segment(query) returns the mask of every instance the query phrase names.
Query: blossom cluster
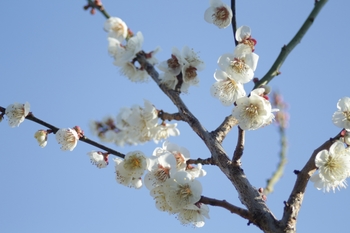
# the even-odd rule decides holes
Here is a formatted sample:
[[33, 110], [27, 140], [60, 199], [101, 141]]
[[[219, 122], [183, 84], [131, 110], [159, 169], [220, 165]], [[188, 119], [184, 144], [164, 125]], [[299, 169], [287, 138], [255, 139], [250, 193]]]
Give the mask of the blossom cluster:
[[315, 158], [315, 164], [318, 169], [318, 172], [313, 174], [310, 179], [314, 184], [317, 189], [329, 192], [331, 190], [335, 191], [335, 189], [345, 188], [347, 184], [345, 179], [350, 176], [350, 132], [350, 97], [343, 97], [338, 101], [337, 106], [337, 111], [333, 114], [332, 119], [333, 122], [336, 126], [344, 129], [341, 134], [340, 140], [335, 141], [328, 150], [323, 150], [318, 153]]
[[165, 73], [160, 74], [161, 83], [165, 85], [170, 89], [179, 91], [187, 94], [189, 86], [198, 86], [199, 82], [197, 71], [202, 71], [205, 67], [205, 63], [200, 59], [198, 55], [194, 50], [189, 48], [188, 46], [184, 46], [181, 51], [175, 47], [173, 47], [171, 57], [167, 60], [160, 63], [158, 68]]
[[243, 85], [247, 83], [253, 79], [259, 56], [254, 52], [256, 43], [256, 40], [251, 37], [251, 29], [247, 26], [242, 26], [237, 29], [235, 36], [238, 43], [233, 53], [226, 53], [219, 57], [218, 62], [219, 69], [214, 73], [215, 82], [210, 89], [212, 96], [218, 98], [224, 106], [229, 106], [236, 105], [232, 112], [232, 116], [238, 120], [239, 127], [244, 130], [254, 130], [264, 126], [270, 124], [274, 118], [273, 112], [278, 111], [277, 109], [272, 109], [271, 105], [267, 97], [268, 91], [266, 87], [257, 88], [251, 92], [249, 96], [246, 95]]
[[196, 167], [185, 164], [191, 155], [187, 149], [166, 141], [163, 146], [155, 149], [152, 156], [148, 158], [140, 151], [136, 151], [130, 152], [125, 156], [124, 160], [117, 158], [115, 160], [116, 178], [117, 182], [128, 187], [141, 188], [143, 184], [142, 177], [145, 172], [144, 183], [146, 187], [155, 201], [157, 209], [172, 214], [176, 214], [178, 219], [184, 224], [192, 224], [197, 227], [202, 227], [204, 224], [204, 217], [209, 218], [209, 208], [204, 204], [199, 202], [202, 194], [202, 188], [201, 184], [196, 178], [207, 174], [202, 168], [201, 163]]
[[[134, 35], [128, 28], [126, 24], [122, 19], [115, 17], [111, 17], [107, 19], [104, 25], [104, 29], [108, 34], [108, 51], [110, 55], [114, 58], [114, 65], [121, 68], [121, 73], [127, 77], [133, 82], [142, 82], [148, 80], [148, 75], [146, 71], [141, 67], [136, 67], [136, 54], [142, 50], [142, 46], [144, 39], [142, 33], [138, 32]], [[147, 54], [146, 58], [150, 64], [154, 65], [158, 63], [157, 59], [153, 55], [158, 52], [160, 48], [158, 48], [153, 51]]]
[[166, 139], [170, 136], [178, 136], [180, 133], [176, 123], [172, 124], [163, 122], [159, 123], [158, 120], [158, 110], [148, 101], [144, 99], [144, 107], [136, 105], [130, 108], [125, 107], [121, 109], [115, 120], [113, 117], [107, 117], [100, 122], [94, 121], [91, 124], [92, 132], [105, 142], [112, 142], [120, 146], [124, 146], [125, 144], [134, 145], [140, 144], [152, 140], [157, 143], [162, 140]]

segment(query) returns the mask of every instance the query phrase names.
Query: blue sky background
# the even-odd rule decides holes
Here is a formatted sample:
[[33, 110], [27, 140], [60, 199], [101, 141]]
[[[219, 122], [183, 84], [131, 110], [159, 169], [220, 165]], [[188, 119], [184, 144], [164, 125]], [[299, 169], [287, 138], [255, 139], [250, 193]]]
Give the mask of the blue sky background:
[[[143, 105], [143, 99], [149, 100], [159, 109], [169, 112], [175, 112], [176, 108], [151, 79], [148, 83], [132, 83], [119, 73], [107, 51], [107, 35], [103, 30], [104, 18], [100, 13], [93, 16], [83, 9], [84, 1], [37, 1], [3, 1], [0, 17], [1, 36], [0, 53], [0, 75], [1, 79], [0, 106], [6, 107], [15, 102], [29, 102], [34, 115], [58, 127], [71, 127], [78, 125], [85, 130], [86, 135], [94, 139], [88, 127], [90, 120], [99, 119], [109, 114], [116, 115], [120, 108], [136, 104]], [[154, 202], [147, 189], [135, 190], [116, 184], [113, 161], [106, 169], [98, 169], [91, 165], [86, 153], [96, 148], [80, 142], [73, 152], [61, 152], [54, 136], [50, 135], [47, 147], [43, 149], [39, 147], [33, 136], [36, 130], [45, 128], [27, 120], [17, 128], [10, 128], [5, 119], [0, 125], [0, 144], [2, 149], [0, 167], [0, 231], [8, 233], [23, 232], [158, 232], [202, 232], [227, 231], [253, 233], [261, 231], [246, 221], [222, 208], [210, 207], [210, 218], [202, 229], [182, 225], [174, 216], [156, 210]], [[282, 74], [271, 82], [272, 89], [280, 91], [289, 105], [290, 123], [287, 131], [289, 148], [287, 165], [282, 179], [275, 187], [275, 192], [268, 196], [267, 203], [277, 218], [282, 217], [283, 201], [287, 199], [296, 179], [293, 170], [302, 168], [314, 149], [340, 131], [330, 121], [339, 98], [350, 95], [349, 81], [350, 75], [349, 53], [350, 19], [348, 13], [350, 3], [346, 1], [329, 1], [322, 10], [307, 34], [281, 67]], [[184, 101], [209, 131], [215, 129], [232, 110], [210, 96], [210, 87], [214, 82], [213, 74], [217, 68], [216, 61], [220, 55], [233, 51], [234, 45], [231, 27], [223, 30], [205, 22], [203, 16], [209, 1], [198, 0], [184, 1], [118, 1], [104, 0], [104, 4], [110, 15], [122, 18], [134, 32], [141, 31], [145, 39], [143, 49], [149, 51], [160, 45], [162, 50], [157, 57], [161, 62], [169, 57], [173, 46], [180, 48], [187, 45], [197, 51], [206, 64], [206, 69], [200, 73], [200, 88], [191, 87], [189, 93], [182, 95]], [[260, 1], [237, 1], [237, 24], [251, 26], [253, 36], [258, 42], [255, 51], [260, 57], [255, 76], [262, 77], [268, 70], [279, 53], [282, 46], [290, 41], [313, 8], [314, 1], [282, 1], [278, 0]], [[312, 184], [308, 184], [297, 227], [298, 232], [346, 232], [350, 202], [350, 189], [344, 189], [335, 193], [324, 193], [315, 189]], [[246, 147], [243, 158], [243, 168], [250, 182], [256, 187], [263, 187], [276, 167], [279, 148], [277, 128], [273, 125], [246, 134]], [[235, 189], [217, 167], [206, 166], [207, 176], [200, 179], [203, 186], [203, 195], [214, 198], [227, 200], [235, 205], [241, 206]], [[180, 122], [178, 126], [182, 135], [169, 140], [189, 149], [192, 158], [211, 156], [205, 146], [186, 124]], [[158, 145], [151, 142], [141, 146], [117, 148], [114, 144], [109, 146], [123, 153], [140, 149], [149, 156]], [[228, 154], [233, 153], [237, 135], [235, 128], [225, 140], [224, 147]], [[253, 87], [251, 83], [245, 86], [247, 93]]]

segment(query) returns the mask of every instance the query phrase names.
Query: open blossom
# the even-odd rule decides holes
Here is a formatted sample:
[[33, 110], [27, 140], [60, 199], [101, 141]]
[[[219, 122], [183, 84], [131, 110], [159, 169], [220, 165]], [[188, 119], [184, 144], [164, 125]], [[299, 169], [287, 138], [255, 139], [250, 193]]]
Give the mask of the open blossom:
[[335, 191], [335, 189], [344, 188], [346, 187], [346, 179], [350, 174], [350, 151], [344, 147], [344, 145], [341, 141], [337, 141], [332, 144], [329, 151], [325, 150], [320, 151], [316, 156], [315, 160], [315, 164], [318, 169], [318, 173], [314, 173], [310, 179], [314, 184], [317, 189], [329, 192], [331, 190]]
[[194, 85], [198, 85], [199, 79], [197, 72], [203, 70], [206, 64], [201, 60], [199, 58], [198, 54], [191, 49], [187, 46], [184, 46], [180, 52], [177, 48], [173, 47], [171, 58], [167, 60], [160, 63], [158, 67], [161, 71], [166, 72], [160, 75], [161, 82], [171, 89], [175, 90], [175, 88], [179, 82], [179, 77], [177, 76], [181, 73], [182, 74], [181, 78], [182, 82], [181, 81], [180, 91], [186, 93], [189, 86]]
[[142, 50], [142, 46], [144, 38], [141, 32], [137, 32], [135, 35], [128, 40], [126, 45], [125, 46], [125, 50], [121, 52], [121, 55], [115, 60], [114, 64], [117, 66], [123, 66], [124, 63], [129, 62], [136, 56], [136, 54]]
[[163, 153], [170, 152], [173, 154], [176, 160], [178, 170], [184, 170], [186, 167], [186, 162], [190, 157], [190, 152], [185, 148], [177, 145], [168, 141], [165, 141], [162, 146], [162, 148], [156, 148], [154, 152], [153, 151], [153, 155], [157, 155], [156, 156]]
[[196, 85], [199, 83], [199, 79], [197, 75], [197, 71], [202, 71], [205, 67], [205, 63], [201, 60], [199, 58], [198, 54], [194, 52], [194, 50], [189, 48], [188, 46], [184, 46], [182, 49], [182, 55], [184, 62], [184, 66], [182, 67], [182, 71], [183, 81], [191, 85]]
[[72, 151], [76, 146], [79, 139], [79, 137], [77, 132], [75, 129], [67, 128], [61, 128], [63, 129], [59, 129], [56, 133], [56, 139], [59, 144], [61, 144], [61, 150], [67, 150]]
[[348, 97], [343, 97], [338, 101], [337, 106], [338, 110], [333, 114], [332, 120], [335, 125], [341, 128], [346, 128], [344, 129], [350, 130], [350, 98]]
[[212, 86], [210, 90], [212, 95], [213, 96], [219, 99], [223, 105], [228, 106], [233, 104], [237, 99], [242, 97], [246, 95], [246, 93], [244, 89], [242, 84], [234, 79], [232, 76], [221, 70], [216, 70], [214, 77], [215, 78], [217, 82], [215, 82]]
[[181, 209], [177, 217], [180, 222], [185, 225], [189, 224], [193, 224], [193, 226], [198, 227], [203, 227], [205, 223], [205, 218], [210, 218], [209, 215], [209, 209], [207, 205], [201, 203], [198, 203], [194, 204], [187, 205], [182, 209]]
[[43, 130], [38, 130], [35, 134], [34, 136], [39, 144], [39, 146], [43, 148], [44, 147], [47, 145], [47, 133], [48, 135], [47, 131]]
[[243, 84], [249, 82], [254, 76], [254, 72], [257, 66], [257, 64], [259, 57], [257, 54], [253, 53], [246, 53], [242, 47], [241, 46], [237, 46], [234, 52], [234, 54], [223, 54], [218, 60], [218, 64], [221, 69], [227, 73], [230, 74], [233, 79]]
[[176, 160], [174, 156], [170, 152], [166, 152], [161, 155], [157, 156], [153, 156], [149, 159], [149, 163], [147, 169], [149, 172], [146, 174], [144, 179], [146, 187], [150, 190], [154, 188], [164, 184], [171, 176], [173, 174], [176, 172]]
[[96, 151], [92, 151], [86, 154], [89, 156], [89, 157], [92, 164], [99, 168], [105, 168], [108, 164], [108, 155], [104, 155], [102, 152]]
[[197, 180], [192, 178], [192, 177], [188, 172], [184, 171], [179, 171], [171, 178], [166, 181], [169, 188], [166, 193], [165, 197], [168, 203], [172, 208], [176, 208], [180, 209], [185, 207], [185, 206], [190, 204], [194, 204], [199, 201], [202, 193], [202, 187], [201, 183]]
[[228, 27], [231, 23], [233, 15], [231, 8], [220, 0], [210, 0], [210, 7], [205, 11], [204, 18], [208, 23], [211, 23], [219, 27], [220, 29]]
[[30, 105], [27, 101], [25, 104], [15, 103], [10, 105], [6, 108], [5, 113], [8, 118], [8, 122], [11, 127], [17, 127], [23, 122], [25, 118], [28, 114], [30, 109]]
[[177, 123], [171, 124], [166, 123], [162, 123], [158, 125], [153, 129], [153, 135], [154, 135], [153, 139], [155, 143], [157, 143], [162, 140], [165, 139], [166, 139], [170, 136], [176, 136], [180, 135], [180, 131], [175, 127], [177, 127]]
[[171, 58], [165, 61], [161, 62], [158, 66], [158, 68], [162, 71], [166, 73], [170, 73], [175, 76], [177, 76], [182, 70], [182, 68], [185, 62], [184, 61], [181, 54], [180, 50], [175, 47], [173, 47], [172, 50]]
[[240, 45], [245, 45], [242, 47], [249, 47], [250, 52], [253, 52], [255, 48], [255, 46], [257, 42], [254, 38], [251, 37], [251, 31], [250, 27], [246, 26], [241, 26], [236, 30], [235, 37], [239, 44]]
[[111, 17], [107, 19], [104, 25], [104, 30], [108, 32], [108, 37], [114, 38], [120, 41], [121, 43], [127, 36], [128, 32], [128, 28], [124, 21], [119, 18], [115, 17]]
[[130, 62], [125, 62], [121, 67], [121, 72], [124, 76], [128, 77], [130, 81], [135, 82], [144, 82], [148, 80], [148, 73], [143, 69], [141, 69], [137, 67], [132, 63]]
[[264, 88], [257, 88], [251, 92], [250, 97], [245, 97], [247, 96], [241, 98], [236, 101], [237, 106], [233, 109], [232, 116], [238, 120], [239, 127], [243, 130], [254, 130], [266, 125], [270, 124], [274, 118], [273, 112], [279, 110], [275, 109], [272, 109], [270, 102], [261, 96], [265, 90]]
[[141, 188], [142, 186], [142, 182], [141, 177], [147, 168], [149, 161], [149, 159], [140, 151], [132, 151], [134, 152], [130, 152], [125, 156], [124, 160], [117, 158], [114, 160], [116, 164], [115, 168], [116, 170], [116, 178], [117, 182], [123, 185], [130, 187]]

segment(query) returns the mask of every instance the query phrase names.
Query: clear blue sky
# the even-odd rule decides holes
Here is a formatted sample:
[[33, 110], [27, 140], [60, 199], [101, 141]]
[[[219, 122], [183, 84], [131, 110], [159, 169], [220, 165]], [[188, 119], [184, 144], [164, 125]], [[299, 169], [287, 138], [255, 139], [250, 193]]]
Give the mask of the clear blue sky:
[[[99, 119], [109, 114], [117, 114], [119, 109], [137, 104], [142, 105], [144, 99], [151, 101], [157, 108], [169, 112], [175, 112], [176, 108], [161, 92], [153, 81], [141, 84], [131, 83], [119, 73], [107, 51], [107, 36], [103, 29], [104, 17], [97, 13], [94, 17], [82, 9], [86, 1], [75, 1], [39, 1], [3, 1], [0, 17], [1, 36], [0, 53], [0, 75], [1, 79], [0, 106], [4, 107], [15, 102], [29, 102], [34, 115], [58, 127], [82, 126], [88, 136], [93, 138], [88, 126], [90, 120]], [[10, 128], [5, 120], [0, 124], [2, 156], [0, 164], [0, 231], [8, 233], [27, 232], [45, 233], [78, 232], [202, 232], [227, 231], [253, 233], [261, 231], [255, 226], [247, 226], [246, 221], [221, 208], [210, 207], [210, 218], [201, 230], [182, 226], [175, 217], [156, 210], [154, 202], [147, 189], [135, 190], [116, 184], [113, 161], [106, 169], [100, 170], [91, 165], [86, 153], [96, 148], [80, 142], [73, 152], [61, 152], [52, 134], [45, 149], [40, 148], [33, 136], [36, 130], [45, 128], [27, 120], [17, 128]], [[290, 107], [290, 126], [287, 131], [289, 148], [287, 165], [284, 176], [276, 186], [273, 194], [269, 195], [267, 204], [279, 219], [283, 210], [283, 201], [287, 199], [296, 179], [293, 170], [302, 168], [314, 149], [340, 131], [332, 123], [331, 118], [339, 98], [350, 95], [348, 81], [350, 77], [349, 51], [350, 21], [348, 14], [350, 3], [346, 1], [329, 1], [320, 13], [310, 30], [286, 61], [281, 70], [282, 74], [271, 82], [272, 89], [281, 91]], [[197, 51], [206, 64], [206, 69], [200, 73], [200, 88], [191, 87], [188, 94], [183, 95], [183, 100], [209, 131], [215, 129], [232, 110], [210, 96], [210, 87], [214, 82], [213, 74], [217, 66], [216, 62], [219, 56], [233, 51], [234, 47], [231, 27], [221, 30], [205, 22], [203, 16], [209, 1], [198, 0], [184, 1], [118, 1], [104, 0], [104, 4], [110, 15], [122, 18], [134, 32], [141, 31], [145, 37], [144, 50], [149, 51], [159, 46], [163, 49], [157, 56], [160, 61], [167, 59], [173, 46], [180, 48], [187, 45]], [[255, 51], [260, 57], [255, 76], [262, 77], [270, 67], [280, 51], [281, 47], [289, 42], [313, 8], [314, 1], [237, 1], [237, 24], [251, 26], [253, 36], [258, 42]], [[346, 232], [350, 202], [350, 189], [325, 194], [309, 184], [298, 219], [297, 232]], [[247, 132], [246, 147], [243, 158], [243, 168], [248, 178], [255, 187], [263, 187], [277, 165], [278, 141], [277, 128], [272, 125], [259, 130]], [[208, 173], [206, 177], [201, 178], [204, 196], [227, 200], [233, 204], [241, 206], [234, 188], [217, 167], [205, 167]], [[204, 145], [186, 124], [179, 123], [181, 136], [169, 140], [189, 149], [192, 158], [205, 158], [211, 155]], [[157, 145], [151, 142], [142, 146], [117, 148], [114, 144], [109, 146], [123, 153], [138, 149], [149, 155]], [[225, 140], [224, 147], [228, 154], [232, 154], [236, 143], [236, 129]], [[249, 91], [253, 84], [249, 84], [244, 87]]]

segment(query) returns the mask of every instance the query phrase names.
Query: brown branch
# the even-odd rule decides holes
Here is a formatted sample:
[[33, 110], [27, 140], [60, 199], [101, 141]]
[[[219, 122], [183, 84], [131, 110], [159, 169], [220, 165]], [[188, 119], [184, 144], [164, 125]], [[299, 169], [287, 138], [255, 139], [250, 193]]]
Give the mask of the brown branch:
[[232, 161], [235, 163], [240, 164], [240, 158], [242, 157], [244, 148], [245, 138], [245, 131], [243, 130], [238, 126], [238, 135], [237, 144], [234, 152]]
[[224, 122], [217, 133], [213, 133], [209, 134], [207, 130], [203, 127], [196, 117], [190, 112], [179, 96], [180, 93], [169, 89], [164, 85], [161, 84], [159, 78], [158, 73], [150, 63], [145, 59], [144, 52], [140, 52], [136, 56], [139, 63], [143, 69], [147, 71], [147, 72], [158, 85], [161, 89], [170, 99], [178, 109], [182, 119], [189, 124], [192, 129], [203, 141], [211, 152], [213, 161], [216, 164], [232, 183], [237, 190], [239, 196], [241, 201], [248, 209], [252, 214], [253, 218], [251, 222], [256, 225], [262, 230], [266, 232], [277, 233], [282, 232], [277, 220], [267, 206], [262, 195], [258, 192], [256, 188], [251, 185], [240, 166], [232, 163], [232, 162], [223, 149], [220, 141], [216, 139], [217, 135], [223, 132], [227, 133], [229, 128], [233, 121], [232, 117], [228, 117]]
[[[101, 144], [89, 139], [85, 136], [83, 135], [79, 140], [96, 147], [101, 149], [109, 153], [110, 154], [123, 158], [125, 157], [125, 155], [119, 152], [105, 146]], [[59, 129], [59, 128], [48, 123], [34, 116], [32, 112], [31, 112], [24, 118], [26, 119], [35, 122], [48, 128], [55, 134]], [[4, 108], [0, 106], [0, 110], [1, 112], [5, 112], [5, 108]]]
[[197, 159], [190, 159], [186, 161], [186, 163], [187, 165], [192, 164], [199, 164], [199, 163], [203, 165], [216, 165], [212, 158], [203, 159], [199, 158]]
[[169, 121], [173, 120], [182, 121], [181, 115], [178, 113], [172, 113], [174, 114], [167, 113], [162, 110], [158, 110], [158, 118], [159, 118], [164, 121], [167, 120]]
[[200, 197], [202, 198], [198, 201], [201, 203], [209, 205], [221, 207], [226, 209], [232, 213], [240, 216], [245, 219], [249, 220], [249, 222], [253, 222], [254, 220], [253, 216], [250, 214], [248, 210], [244, 209], [241, 208], [231, 204], [225, 200], [219, 200], [203, 196]]
[[209, 140], [210, 136], [208, 132], [201, 124], [198, 120], [191, 112], [187, 107], [182, 100], [179, 95], [180, 93], [176, 91], [172, 90], [168, 88], [164, 85], [160, 83], [159, 75], [158, 73], [153, 66], [147, 60], [145, 56], [145, 52], [142, 51], [135, 55], [138, 62], [141, 66], [151, 77], [158, 85], [162, 91], [166, 94], [178, 109], [179, 111], [179, 115], [181, 119], [189, 124], [189, 125], [197, 134], [204, 141]]
[[227, 116], [218, 128], [211, 132], [211, 134], [220, 144], [224, 140], [226, 136], [234, 126], [238, 124], [238, 122], [232, 115], [228, 115], [230, 116]]
[[339, 134], [323, 143], [321, 146], [315, 149], [308, 161], [300, 172], [296, 172], [297, 174], [297, 179], [288, 200], [285, 204], [283, 216], [280, 221], [281, 225], [285, 226], [285, 233], [292, 233], [296, 232], [296, 225], [298, 213], [299, 213], [304, 196], [305, 190], [308, 182], [313, 173], [316, 171], [315, 158], [318, 153], [323, 150], [328, 150], [335, 141], [341, 137], [341, 132]]
[[270, 69], [265, 75], [262, 79], [255, 83], [253, 90], [261, 86], [262, 85], [266, 85], [276, 76], [280, 74], [280, 69], [286, 59], [290, 53], [296, 46], [298, 44], [299, 44], [306, 33], [313, 23], [318, 14], [327, 1], [328, 0], [321, 0], [315, 2], [315, 5], [313, 9], [302, 26], [293, 38], [288, 44], [288, 45], [283, 46], [281, 51], [279, 55]]

